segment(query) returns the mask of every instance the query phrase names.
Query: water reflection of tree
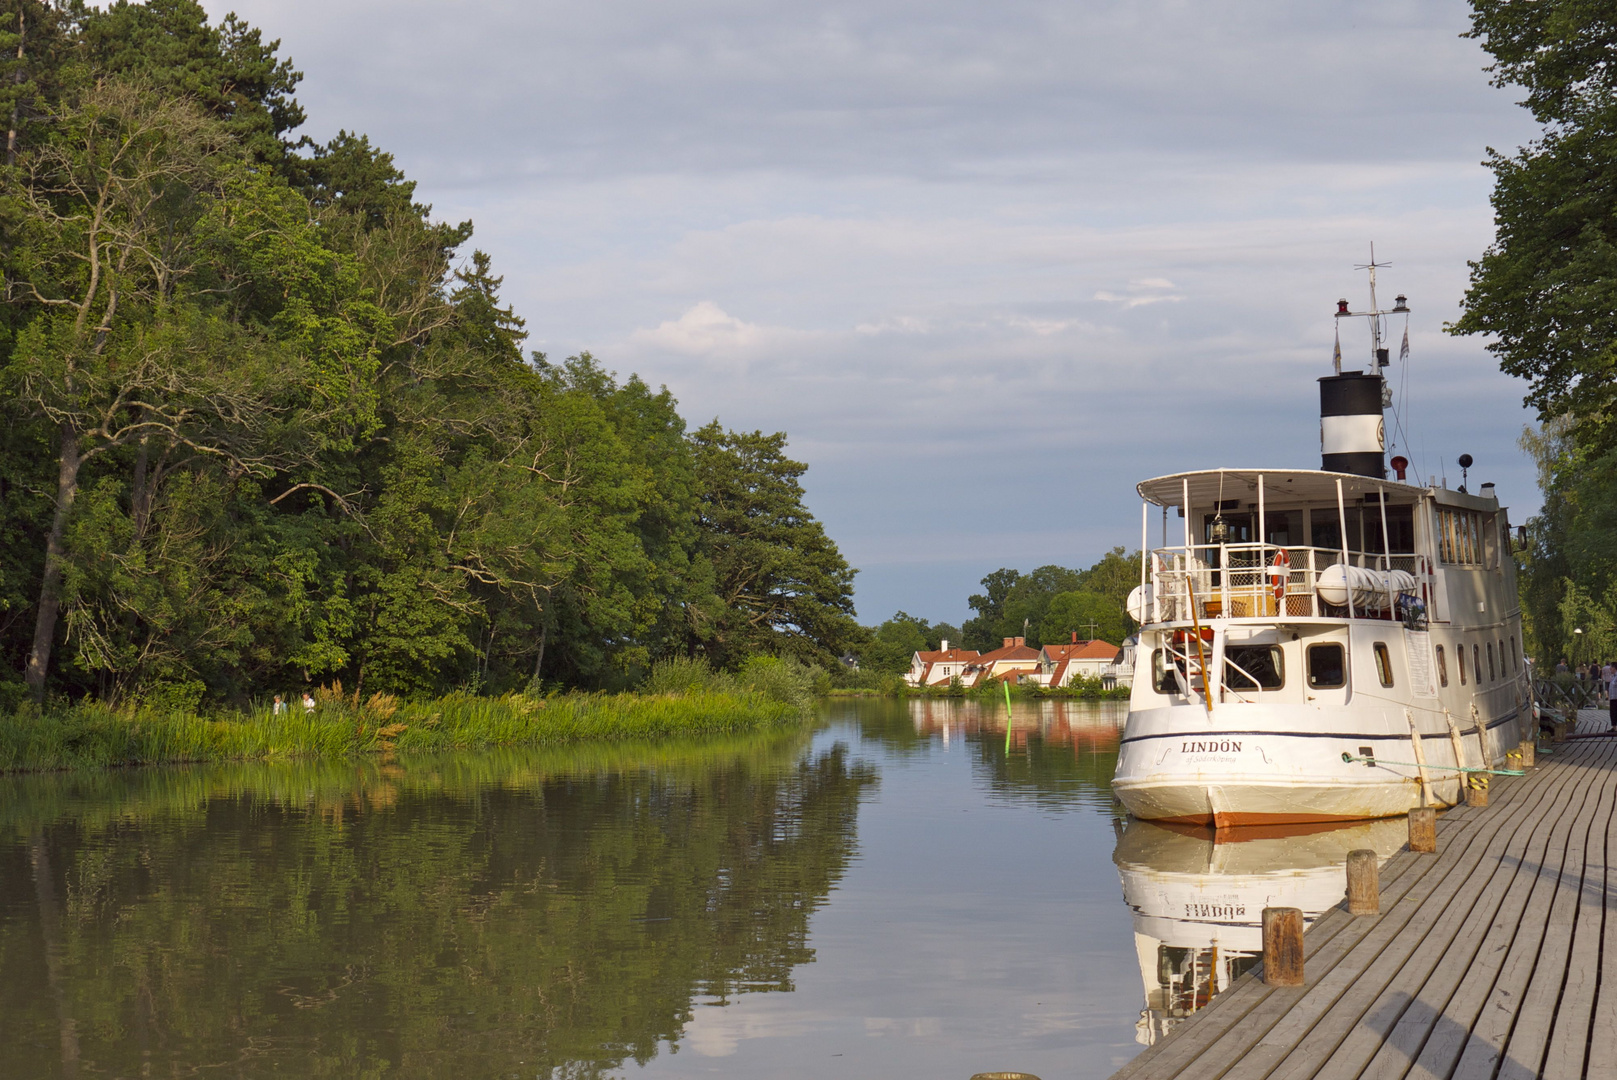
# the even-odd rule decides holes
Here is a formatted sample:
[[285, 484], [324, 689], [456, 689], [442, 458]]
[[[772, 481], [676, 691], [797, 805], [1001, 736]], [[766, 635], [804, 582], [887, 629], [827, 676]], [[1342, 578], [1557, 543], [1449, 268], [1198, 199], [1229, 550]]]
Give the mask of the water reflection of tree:
[[1007, 752], [1007, 715], [1004, 707], [976, 701], [913, 701], [912, 722], [917, 731], [943, 733], [964, 740], [976, 758], [975, 772], [995, 795], [1033, 803], [1052, 809], [1111, 805], [1110, 789], [1126, 707], [1120, 703], [1091, 703], [1056, 700], [1014, 704], [1009, 720], [1010, 738]]
[[1006, 751], [1007, 716], [1002, 703], [968, 699], [920, 698], [908, 700], [868, 699], [835, 704], [828, 719], [857, 721], [861, 738], [878, 742], [890, 757], [918, 756], [952, 744], [966, 744], [977, 759], [977, 771], [995, 795], [1033, 802], [1051, 808], [1111, 805], [1110, 786], [1127, 706], [1120, 702], [1097, 703], [1057, 700], [1012, 703], [1010, 751]]
[[0, 1031], [15, 1075], [61, 1075], [69, 1027], [84, 1072], [168, 1074], [221, 1065], [232, 1075], [403, 1076], [541, 1074], [593, 1076], [679, 1040], [696, 996], [790, 988], [793, 968], [812, 959], [807, 921], [841, 876], [854, 849], [858, 800], [876, 779], [840, 745], [810, 758], [779, 744], [767, 753], [740, 752], [648, 769], [559, 770], [457, 783], [455, 763], [243, 771], [229, 794], [203, 794], [177, 776], [170, 801], [146, 789], [136, 811], [106, 816], [96, 805], [33, 823], [13, 818], [0, 854]]

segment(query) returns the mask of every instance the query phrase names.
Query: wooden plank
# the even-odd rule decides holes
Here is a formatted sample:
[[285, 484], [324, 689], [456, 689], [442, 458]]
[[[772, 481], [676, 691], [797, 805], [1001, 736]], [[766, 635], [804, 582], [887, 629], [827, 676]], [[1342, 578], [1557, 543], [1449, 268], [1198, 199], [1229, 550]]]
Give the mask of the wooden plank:
[[[1372, 1020], [1347, 1041], [1353, 1046], [1343, 1048], [1344, 1065], [1354, 1064], [1367, 1050], [1373, 1054], [1361, 1074], [1368, 1077], [1401, 1078], [1421, 1052], [1486, 940], [1478, 933], [1461, 930], [1446, 948], [1412, 959], [1411, 967], [1385, 989], [1385, 997], [1371, 1009]], [[1492, 923], [1520, 871], [1520, 862], [1546, 814], [1553, 814], [1572, 797], [1567, 786], [1545, 780], [1540, 801], [1520, 804], [1526, 829], [1520, 829], [1509, 848], [1494, 851], [1473, 869], [1479, 898], [1464, 921], [1465, 928]], [[1357, 1070], [1345, 1070], [1339, 1075], [1361, 1075]]]
[[[1477, 861], [1496, 843], [1503, 846], [1521, 818], [1502, 814], [1475, 819], [1469, 828], [1456, 828], [1445, 834], [1438, 870], [1405, 896], [1402, 907], [1386, 910], [1350, 960], [1331, 972], [1311, 1010], [1304, 1002], [1280, 1023], [1227, 1075], [1233, 1080], [1274, 1076], [1311, 1076], [1357, 1024], [1386, 981], [1396, 974], [1419, 944], [1440, 927], [1435, 915], [1463, 897], [1463, 887]], [[1351, 972], [1351, 978], [1327, 1001], [1326, 996]]]
[[[1513, 959], [1517, 970], [1526, 972], [1519, 996], [1514, 996], [1515, 984], [1507, 987], [1518, 1007], [1508, 1026], [1494, 1024], [1504, 1059], [1496, 1075], [1499, 1080], [1531, 1080], [1540, 1075], [1552, 1027], [1568, 973], [1577, 915], [1586, 870], [1585, 853], [1589, 833], [1605, 800], [1608, 786], [1589, 766], [1567, 764], [1560, 782], [1584, 791], [1584, 804], [1569, 828], [1560, 866], [1543, 870], [1547, 882], [1553, 882], [1553, 896], [1549, 905], [1536, 958], [1519, 951]], [[1496, 987], [1496, 998], [1503, 992]]]
[[[1340, 908], [1321, 917], [1308, 932], [1308, 985], [1291, 991], [1268, 987], [1249, 974], [1118, 1072], [1115, 1079], [1177, 1077], [1232, 1080], [1345, 1080], [1349, 1077], [1441, 1077], [1447, 1080], [1517, 1080], [1542, 1073], [1555, 1079], [1585, 1074], [1585, 1062], [1617, 1077], [1617, 979], [1600, 981], [1601, 956], [1617, 956], [1617, 919], [1605, 918], [1606, 898], [1617, 886], [1617, 739], [1564, 744], [1529, 776], [1497, 785], [1490, 809], [1454, 809], [1440, 821], [1438, 857], [1399, 854], [1384, 866], [1383, 915], [1352, 920]], [[1589, 714], [1580, 727], [1606, 726], [1604, 714]]]
[[[1378, 919], [1358, 919], [1345, 934], [1338, 935], [1318, 959], [1309, 961], [1309, 986], [1284, 998], [1276, 994], [1248, 1013], [1240, 1027], [1212, 1044], [1181, 1076], [1222, 1077], [1239, 1068], [1242, 1075], [1261, 1076], [1286, 1053], [1317, 1016], [1343, 993], [1360, 969], [1360, 964], [1373, 958], [1397, 929], [1419, 914], [1423, 902], [1440, 887], [1448, 871], [1471, 860], [1476, 835], [1451, 832], [1449, 846], [1436, 857], [1403, 853], [1392, 861], [1413, 865], [1417, 876], [1405, 878], [1408, 884]], [[1362, 961], [1350, 961], [1348, 970], [1339, 974], [1337, 968], [1351, 953], [1366, 958]], [[1376, 940], [1369, 953], [1361, 952], [1366, 937]]]
[[1484, 843], [1473, 847], [1465, 865], [1455, 867], [1437, 897], [1422, 910], [1420, 919], [1400, 931], [1399, 936], [1367, 972], [1365, 977], [1291, 1054], [1273, 1076], [1357, 1076], [1399, 1022], [1437, 961], [1477, 919], [1479, 899], [1487, 904], [1486, 877], [1476, 873], [1478, 866], [1495, 866], [1508, 849], [1524, 850], [1536, 818], [1556, 796], [1554, 785], [1536, 784], [1521, 789], [1530, 798], [1510, 800], [1511, 811], [1504, 811], [1505, 800], [1471, 818]]
[[[1473, 1031], [1486, 1005], [1509, 1009], [1513, 1015], [1516, 1000], [1503, 1001], [1494, 996], [1495, 985], [1511, 960], [1513, 950], [1528, 945], [1522, 934], [1524, 917], [1535, 912], [1540, 919], [1547, 913], [1548, 893], [1538, 887], [1544, 878], [1538, 871], [1517, 873], [1462, 981], [1440, 1015], [1409, 1076], [1447, 1078], [1457, 1070], [1462, 1060], [1468, 1069], [1477, 1066], [1487, 1054], [1482, 1044], [1467, 1059], [1467, 1049], [1472, 1045]], [[1565, 796], [1557, 813], [1545, 817], [1534, 830], [1529, 852], [1549, 851], [1555, 844], [1558, 832], [1564, 837], [1564, 816], [1575, 792], [1570, 786], [1559, 786]], [[1536, 949], [1536, 937], [1529, 926], [1526, 932]]]
[[1480, 918], [1491, 918], [1490, 897], [1502, 896], [1505, 887], [1489, 890], [1493, 875], [1478, 873], [1478, 867], [1498, 867], [1501, 857], [1509, 850], [1525, 850], [1537, 814], [1557, 797], [1556, 786], [1544, 783], [1533, 788], [1537, 798], [1514, 802], [1515, 812], [1499, 816], [1499, 807], [1483, 813], [1473, 826], [1482, 844], [1446, 878], [1439, 897], [1422, 910], [1420, 919], [1404, 929], [1328, 1019], [1303, 1039], [1273, 1076], [1291, 1078], [1310, 1076], [1357, 1077], [1380, 1049], [1445, 953]]
[[[1598, 970], [1594, 1004], [1590, 1020], [1587, 1060], [1591, 1067], [1598, 1066], [1609, 1074], [1611, 1062], [1617, 1061], [1617, 979], [1600, 979]], [[1608, 897], [1617, 891], [1617, 853], [1617, 820], [1608, 827], [1606, 839], [1607, 849], [1605, 890]], [[1617, 920], [1608, 915], [1604, 921], [1600, 954], [1609, 964], [1617, 955]], [[1610, 746], [1611, 740], [1598, 740]]]
[[1558, 1004], [1543, 1069], [1546, 1080], [1567, 1080], [1584, 1075], [1586, 1053], [1599, 978], [1601, 943], [1605, 920], [1609, 838], [1617, 822], [1617, 775], [1608, 768], [1585, 766], [1601, 784], [1601, 800], [1586, 840], [1583, 877], [1579, 888], [1566, 981]]

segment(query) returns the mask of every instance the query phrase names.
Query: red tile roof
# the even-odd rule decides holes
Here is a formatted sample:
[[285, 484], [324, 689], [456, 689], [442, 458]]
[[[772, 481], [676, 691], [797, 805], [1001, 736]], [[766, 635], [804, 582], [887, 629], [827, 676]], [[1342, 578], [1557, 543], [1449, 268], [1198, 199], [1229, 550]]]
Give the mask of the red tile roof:
[[1062, 661], [1076, 659], [1101, 660], [1112, 661], [1116, 656], [1120, 647], [1099, 639], [1094, 639], [1074, 644], [1056, 644], [1044, 646], [1044, 653], [1052, 661]]
[[973, 662], [979, 659], [979, 653], [975, 650], [969, 650], [958, 648], [952, 648], [946, 651], [942, 650], [931, 650], [917, 651], [916, 656], [924, 663], [949, 662]]
[[1025, 645], [1012, 645], [981, 654], [975, 662], [981, 664], [988, 664], [1001, 661], [1036, 660], [1039, 656], [1039, 651]]

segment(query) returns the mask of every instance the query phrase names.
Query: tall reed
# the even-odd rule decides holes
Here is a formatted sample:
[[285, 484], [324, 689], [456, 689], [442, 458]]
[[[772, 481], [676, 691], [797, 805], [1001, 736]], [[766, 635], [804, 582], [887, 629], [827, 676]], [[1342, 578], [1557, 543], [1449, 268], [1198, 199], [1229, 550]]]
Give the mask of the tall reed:
[[216, 718], [142, 707], [114, 709], [92, 702], [42, 712], [28, 711], [0, 718], [0, 772], [105, 767], [122, 765], [350, 755], [556, 744], [586, 740], [653, 740], [685, 735], [751, 732], [791, 722], [803, 716], [802, 704], [739, 685], [721, 690], [696, 688], [664, 693], [571, 694], [542, 697], [516, 693], [494, 698], [459, 693], [425, 702], [403, 702], [389, 695], [346, 694], [339, 684], [316, 691], [316, 706], [309, 711], [296, 701], [280, 716], [265, 707]]

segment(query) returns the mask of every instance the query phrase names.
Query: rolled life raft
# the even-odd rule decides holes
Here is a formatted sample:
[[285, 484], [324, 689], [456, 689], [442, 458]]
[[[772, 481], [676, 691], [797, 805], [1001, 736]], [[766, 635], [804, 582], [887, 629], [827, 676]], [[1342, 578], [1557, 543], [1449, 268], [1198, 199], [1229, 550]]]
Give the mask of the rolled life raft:
[[1340, 607], [1348, 605], [1350, 591], [1352, 607], [1359, 610], [1385, 610], [1398, 594], [1414, 594], [1417, 585], [1415, 577], [1408, 572], [1396, 570], [1379, 571], [1366, 568], [1338, 564], [1328, 567], [1319, 573], [1315, 589], [1320, 601]]

